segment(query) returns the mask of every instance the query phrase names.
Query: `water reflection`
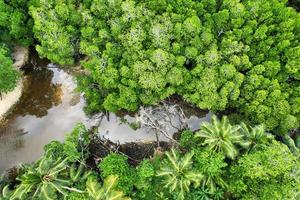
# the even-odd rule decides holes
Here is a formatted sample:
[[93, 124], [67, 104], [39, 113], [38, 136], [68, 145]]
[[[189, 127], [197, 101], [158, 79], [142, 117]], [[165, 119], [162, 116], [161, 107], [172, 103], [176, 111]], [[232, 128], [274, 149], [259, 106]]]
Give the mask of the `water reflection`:
[[18, 105], [16, 106], [14, 114], [23, 116], [28, 115], [33, 115], [40, 118], [48, 114], [48, 109], [49, 109], [62, 103], [62, 87], [61, 83], [56, 83], [52, 82], [54, 75], [54, 71], [43, 67], [44, 68], [38, 68], [31, 71], [27, 77], [26, 82], [26, 87]]
[[[62, 70], [56, 68], [52, 65], [48, 65], [48, 68], [36, 69], [27, 74], [29, 80], [27, 91], [23, 93], [21, 100], [12, 114], [8, 118], [7, 122], [0, 127], [0, 171], [24, 162], [31, 162], [37, 160], [42, 154], [43, 150], [43, 146], [53, 140], [63, 140], [66, 133], [70, 132], [76, 123], [88, 120], [82, 109], [84, 105], [84, 99], [74, 92], [76, 85], [73, 77]], [[79, 97], [79, 100], [74, 104], [74, 97]]]

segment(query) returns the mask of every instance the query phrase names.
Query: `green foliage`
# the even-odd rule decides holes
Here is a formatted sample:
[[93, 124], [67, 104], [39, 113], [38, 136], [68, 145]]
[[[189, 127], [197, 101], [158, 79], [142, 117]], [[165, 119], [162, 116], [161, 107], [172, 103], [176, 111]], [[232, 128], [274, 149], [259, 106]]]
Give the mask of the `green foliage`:
[[[86, 180], [92, 173], [92, 171], [88, 170], [85, 163], [88, 155], [89, 155], [87, 149], [89, 143], [88, 132], [83, 124], [78, 124], [67, 138], [64, 143], [54, 141], [44, 147], [44, 156], [37, 162], [31, 165], [26, 165], [20, 170], [21, 172], [18, 177], [14, 188], [10, 187], [11, 183], [2, 189], [2, 196], [11, 200], [16, 199], [58, 199], [62, 198], [71, 199], [79, 199], [86, 196], [85, 189], [85, 184]], [[72, 193], [71, 197], [68, 196]], [[80, 193], [78, 194], [72, 194], [74, 193]]]
[[117, 175], [119, 178], [117, 186], [117, 188], [123, 191], [127, 194], [129, 194], [133, 187], [135, 179], [134, 176], [134, 172], [127, 162], [127, 157], [124, 156], [116, 153], [111, 153], [113, 154], [110, 154], [102, 160], [98, 166], [101, 172], [101, 177], [104, 179], [111, 175]]
[[44, 146], [45, 155], [50, 156], [54, 158], [67, 158], [69, 162], [74, 162], [78, 161], [80, 162], [84, 162], [85, 158], [86, 160], [90, 154], [88, 150], [89, 144], [90, 142], [89, 133], [83, 124], [80, 123], [76, 125], [71, 133], [67, 135], [64, 143], [62, 143], [58, 141], [53, 141], [50, 143]]
[[[79, 80], [79, 89], [85, 93], [87, 101], [86, 112], [91, 113], [104, 109], [115, 112], [121, 110], [135, 111], [142, 105], [152, 105], [174, 94], [180, 95], [188, 102], [196, 105], [200, 108], [218, 111], [233, 108], [238, 112], [239, 116], [252, 124], [264, 124], [267, 130], [273, 131], [277, 134], [286, 134], [289, 130], [299, 128], [300, 114], [299, 104], [300, 56], [300, 14], [286, 5], [286, 0], [244, 0], [203, 1], [187, 0], [162, 1], [116, 0], [96, 0], [82, 1], [40, 0], [30, 2], [30, 10], [34, 23], [33, 31], [36, 39], [40, 42], [36, 47], [40, 55], [60, 64], [71, 64], [83, 57], [81, 64], [89, 72]], [[5, 10], [0, 22], [6, 24], [10, 21]], [[18, 21], [12, 23], [19, 27], [21, 17], [17, 16], [10, 19]], [[17, 6], [27, 3], [23, 0]], [[11, 4], [17, 4], [13, 0]]]
[[258, 125], [254, 127], [248, 127], [245, 123], [241, 123], [241, 133], [245, 136], [246, 140], [250, 142], [250, 148], [256, 148], [262, 145], [265, 145], [269, 143], [273, 138], [274, 137], [270, 134], [265, 132], [265, 130], [264, 126], [260, 125]]
[[29, 166], [25, 169], [25, 173], [21, 175], [18, 179], [21, 183], [17, 187], [10, 198], [11, 200], [18, 199], [25, 199], [30, 197], [34, 198], [47, 199], [56, 199], [57, 196], [56, 191], [64, 195], [67, 195], [67, 188], [70, 183], [68, 179], [62, 175], [62, 171], [66, 170], [66, 160], [59, 159], [55, 161], [51, 158], [45, 157], [39, 161], [36, 166]]
[[40, 56], [45, 57], [57, 63], [62, 64], [72, 64], [74, 61], [74, 56], [78, 50], [78, 37], [79, 31], [78, 27], [81, 22], [81, 17], [77, 9], [77, 0], [69, 0], [65, 1], [57, 0], [42, 0], [44, 1], [39, 1], [34, 5], [30, 7], [30, 13], [34, 21], [34, 25], [33, 29], [35, 38], [39, 40], [40, 44], [36, 46], [36, 50], [37, 50]]
[[231, 179], [230, 189], [234, 195], [242, 199], [266, 199], [264, 200], [273, 199], [297, 199], [295, 195], [299, 197], [300, 187], [300, 167], [299, 160], [294, 156], [292, 154], [286, 146], [273, 140], [273, 142], [267, 146], [265, 146], [259, 151], [255, 150], [241, 157], [237, 163], [231, 167], [230, 172], [230, 181]]
[[28, 8], [35, 1], [29, 0], [31, 1], [25, 0], [9, 0], [11, 1], [4, 0], [0, 0], [0, 40], [9, 43], [15, 43], [19, 44], [23, 46], [30, 46], [33, 42], [33, 32], [32, 34], [33, 21], [29, 15]]
[[79, 183], [81, 181], [85, 181], [92, 173], [91, 171], [87, 171], [84, 164], [81, 163], [78, 167], [74, 162], [69, 168], [69, 174], [70, 180], [74, 183]]
[[192, 151], [188, 153], [183, 156], [179, 155], [173, 148], [170, 152], [166, 152], [166, 158], [158, 171], [156, 176], [161, 177], [162, 186], [168, 189], [171, 194], [175, 192], [176, 199], [185, 199], [186, 193], [190, 190], [189, 188], [193, 185], [195, 188], [199, 186], [202, 179], [203, 175], [193, 167], [193, 163], [192, 158], [194, 154]]
[[225, 161], [225, 156], [221, 153], [214, 153], [207, 149], [200, 149], [202, 148], [195, 150], [194, 160], [194, 164], [195, 168], [201, 172], [203, 176], [202, 181], [202, 188], [207, 188], [207, 191], [211, 194], [213, 194], [217, 192], [220, 188], [225, 189], [227, 188], [227, 184], [225, 181], [225, 173], [226, 175], [225, 166], [226, 168], [227, 164]]
[[101, 186], [97, 181], [97, 179], [93, 176], [89, 177], [89, 178], [86, 183], [88, 193], [90, 197], [94, 200], [125, 200], [130, 199], [125, 197], [123, 192], [121, 191], [115, 190], [116, 187], [118, 182], [118, 178], [117, 176], [109, 175], [106, 179], [105, 177], [104, 183], [102, 187]]
[[155, 178], [156, 172], [156, 168], [152, 161], [148, 159], [144, 159], [136, 168], [136, 179], [134, 185], [137, 189], [136, 193], [133, 194], [134, 199], [151, 199], [155, 198], [155, 192], [159, 189], [160, 185], [156, 183], [156, 176]]
[[238, 125], [234, 125], [234, 126], [230, 124], [226, 116], [221, 119], [223, 120], [219, 121], [216, 116], [211, 117], [213, 118], [211, 123], [205, 122], [202, 124], [201, 129], [199, 132], [197, 132], [196, 136], [204, 139], [203, 145], [207, 145], [207, 149], [217, 152], [221, 152], [226, 156], [229, 158], [233, 159], [237, 156], [239, 152], [238, 147], [240, 147], [247, 148], [250, 144], [249, 142], [245, 140], [245, 136], [240, 132], [240, 128], [242, 128]]
[[193, 190], [189, 193], [188, 198], [188, 199], [195, 200], [193, 199], [200, 200], [219, 200], [224, 199], [224, 191], [218, 189], [214, 192], [210, 192], [209, 190], [204, 188], [200, 188], [200, 189]]
[[85, 160], [89, 155], [88, 146], [90, 142], [89, 133], [85, 126], [81, 123], [80, 123], [75, 126], [75, 127], [72, 132], [68, 135], [67, 135], [65, 140], [63, 149], [69, 160], [74, 162], [75, 161]]
[[180, 146], [185, 148], [188, 149], [193, 149], [191, 148], [197, 145], [197, 138], [196, 140], [195, 135], [192, 131], [188, 130], [184, 130], [186, 131], [181, 132], [180, 137]]
[[155, 171], [154, 167], [149, 160], [143, 160], [139, 165], [137, 168], [137, 180], [135, 184], [135, 186], [139, 189], [150, 189], [149, 186], [150, 188], [151, 181], [155, 175]]
[[89, 198], [88, 194], [82, 193], [70, 192], [66, 198], [66, 200], [89, 200]]
[[80, 8], [82, 23], [80, 41], [80, 52], [88, 57], [81, 64], [90, 72], [83, 88], [87, 99], [89, 112], [96, 111], [103, 108], [110, 111], [117, 111], [123, 109], [134, 111], [141, 105], [154, 104], [175, 93], [183, 96], [186, 101], [195, 104], [202, 109], [210, 109], [216, 111], [223, 110], [227, 108], [235, 108], [241, 116], [255, 124], [265, 123], [266, 128], [280, 134], [284, 134], [289, 130], [299, 126], [299, 46], [300, 20], [299, 13], [285, 5], [285, 1], [273, 0], [268, 1], [256, 0], [238, 1], [210, 1], [139, 1], [135, 0], [121, 1], [112, 1], [102, 0], [83, 3]]
[[9, 56], [7, 51], [5, 47], [3, 46], [0, 46], [0, 89], [0, 95], [4, 93], [6, 93], [14, 89], [20, 76], [20, 75], [13, 67], [13, 62], [11, 58]]
[[66, 136], [65, 142], [63, 143], [57, 141], [53, 141], [50, 143], [44, 146], [44, 150], [46, 155], [49, 155], [55, 158], [68, 158], [68, 161], [74, 162], [77, 161], [84, 161], [89, 155], [88, 146], [90, 142], [89, 133], [83, 124], [79, 123], [74, 128], [72, 132]]
[[288, 135], [287, 134], [282, 136], [283, 143], [287, 145], [288, 146], [290, 150], [295, 156], [300, 158], [300, 151], [298, 147], [297, 149], [297, 147], [294, 140]]
[[[118, 153], [112, 153], [102, 159], [98, 166], [99, 170], [88, 168], [86, 164], [88, 157], [84, 145], [89, 145], [88, 132], [83, 125], [79, 124], [67, 138], [65, 143], [53, 142], [46, 146], [44, 156], [34, 164], [24, 166], [20, 169], [17, 180], [12, 181], [2, 176], [0, 180], [0, 186], [1, 190], [0, 199], [37, 199], [42, 200], [46, 199], [87, 200], [123, 200], [128, 199], [125, 195], [134, 199], [168, 199], [172, 200], [183, 199], [246, 199], [253, 199], [274, 200], [289, 199], [294, 200], [299, 199], [300, 189], [300, 160], [290, 152], [287, 146], [277, 141], [264, 131], [264, 126], [249, 127], [244, 124], [231, 126], [225, 117], [220, 122], [214, 117], [212, 123], [201, 127], [201, 130], [213, 130], [206, 133], [225, 131], [226, 134], [241, 135], [245, 138], [242, 140], [250, 143], [250, 149], [239, 151], [239, 155], [233, 160], [226, 158], [226, 151], [212, 151], [210, 146], [207, 142], [207, 138], [199, 138], [190, 131], [183, 131], [180, 142], [183, 146], [175, 147], [161, 156], [155, 156], [149, 159], [145, 159], [135, 168], [129, 165], [126, 157]], [[239, 150], [235, 142], [229, 145]], [[195, 140], [190, 144], [188, 140]], [[236, 138], [231, 136], [223, 138]], [[80, 155], [76, 156], [76, 150]], [[237, 129], [238, 133], [232, 130]]]

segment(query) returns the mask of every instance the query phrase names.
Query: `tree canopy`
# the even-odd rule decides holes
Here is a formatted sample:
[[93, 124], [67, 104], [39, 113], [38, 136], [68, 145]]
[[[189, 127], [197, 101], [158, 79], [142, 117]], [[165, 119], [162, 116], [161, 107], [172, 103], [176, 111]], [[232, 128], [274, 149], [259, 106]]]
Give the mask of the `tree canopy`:
[[33, 32], [32, 34], [33, 21], [29, 14], [28, 9], [30, 5], [35, 1], [33, 0], [11, 0], [9, 1], [5, 0], [0, 0], [0, 41], [4, 41], [10, 43], [19, 44], [25, 46], [30, 46], [33, 42]]
[[6, 93], [14, 89], [17, 83], [17, 81], [19, 78], [19, 72], [14, 69], [13, 66], [13, 62], [11, 58], [10, 58], [7, 50], [4, 46], [0, 46], [0, 95], [4, 93]]
[[35, 36], [42, 43], [36, 47], [41, 55], [61, 64], [73, 62], [80, 54], [86, 56], [80, 63], [89, 71], [88, 75], [80, 80], [80, 87], [86, 94], [89, 112], [105, 109], [111, 111], [125, 110], [134, 111], [141, 105], [149, 105], [154, 104], [174, 94], [179, 94], [188, 102], [196, 105], [200, 108], [220, 111], [230, 108], [236, 109], [243, 118], [255, 124], [264, 123], [267, 128], [281, 134], [285, 133], [290, 129], [299, 127], [300, 55], [300, 14], [290, 7], [286, 6], [287, 1], [272, 0], [268, 1], [258, 0], [246, 0], [200, 1], [186, 0], [164, 1], [152, 0], [148, 1], [134, 0], [66, 1], [52, 0], [47, 2], [42, 1], [36, 6], [30, 9], [35, 23], [34, 28]]
[[[152, 105], [174, 94], [182, 96], [186, 101], [203, 109], [222, 111], [229, 108], [234, 110], [245, 120], [255, 124], [264, 123], [268, 129], [280, 134], [299, 127], [300, 111], [299, 105], [300, 101], [300, 48], [299, 44], [300, 34], [300, 14], [293, 8], [287, 6], [287, 0], [220, 0], [204, 0], [200, 1], [190, 0], [95, 0], [81, 1], [69, 0], [65, 1], [59, 0], [5, 1], [1, 0], [0, 5], [1, 18], [0, 25], [9, 36], [25, 44], [32, 39], [30, 32], [33, 23], [33, 33], [38, 42], [36, 48], [40, 55], [60, 64], [71, 64], [79, 60], [88, 73], [79, 80], [79, 88], [84, 92], [88, 103], [87, 111], [91, 113], [104, 109], [111, 111], [127, 110], [134, 111], [141, 105]], [[33, 19], [28, 18], [28, 10]], [[9, 17], [8, 13], [13, 13], [13, 17]]]

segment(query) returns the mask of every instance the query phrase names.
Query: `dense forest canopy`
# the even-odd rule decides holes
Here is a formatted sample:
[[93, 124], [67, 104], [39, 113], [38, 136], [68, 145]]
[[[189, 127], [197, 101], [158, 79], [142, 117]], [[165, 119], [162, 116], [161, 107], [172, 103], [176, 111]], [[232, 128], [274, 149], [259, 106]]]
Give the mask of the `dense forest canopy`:
[[33, 37], [32, 33], [33, 21], [29, 14], [29, 10], [28, 12], [29, 7], [33, 1], [23, 0], [0, 0], [0, 42], [4, 42], [12, 44], [19, 44], [25, 46], [30, 46], [33, 42]]
[[188, 102], [196, 105], [200, 108], [220, 111], [230, 108], [237, 110], [240, 116], [254, 124], [264, 123], [268, 129], [284, 135], [288, 130], [299, 127], [300, 79], [299, 65], [300, 59], [300, 15], [292, 8], [286, 6], [287, 1], [244, 0], [204, 1], [182, 0], [168, 1], [154, 0], [146, 1], [134, 0], [68, 1], [54, 0], [50, 1], [40, 1], [29, 8], [34, 21], [34, 34], [40, 43], [36, 47], [40, 55], [60, 64], [73, 64], [75, 58], [85, 57], [80, 62], [90, 73], [80, 80], [80, 87], [85, 92], [88, 103], [87, 112], [93, 112], [104, 109], [111, 111], [125, 110], [134, 111], [141, 105], [149, 105], [154, 104], [174, 94], [179, 94]]
[[134, 111], [141, 105], [152, 105], [174, 94], [179, 94], [187, 101], [203, 109], [222, 111], [229, 108], [238, 111], [238, 116], [254, 124], [264, 123], [268, 129], [280, 134], [299, 127], [300, 79], [299, 67], [300, 63], [300, 14], [286, 5], [288, 1], [240, 0], [209, 1], [177, 0], [152, 0], [148, 1], [134, 0], [102, 0], [98, 1], [56, 0], [8, 1], [1, 0], [0, 5], [1, 18], [0, 23], [2, 41], [13, 41], [18, 44], [31, 45], [35, 37], [38, 42], [36, 48], [40, 55], [60, 64], [72, 64], [81, 57], [81, 64], [88, 70], [88, 75], [80, 79], [80, 87], [85, 93], [88, 105], [86, 110], [90, 113], [105, 109], [111, 111], [125, 110]]
[[[164, 149], [158, 143], [152, 154], [140, 160], [130, 157], [107, 141], [103, 141], [80, 124], [68, 135], [63, 143], [54, 141], [44, 147], [44, 156], [35, 163], [21, 166], [14, 177], [1, 176], [0, 181], [0, 199], [64, 199], [68, 200], [147, 199], [227, 199], [298, 200], [300, 195], [299, 133], [300, 119], [300, 27], [299, 0], [196, 0], [10, 0], [0, 0], [0, 94], [12, 91], [21, 75], [13, 68], [13, 60], [10, 55], [14, 45], [34, 46], [40, 56], [62, 65], [71, 66], [79, 63], [86, 71], [78, 79], [78, 88], [84, 93], [87, 102], [86, 111], [90, 114], [102, 111], [136, 111], [141, 106], [154, 105], [173, 95], [180, 96], [189, 104], [220, 114], [229, 113], [230, 122], [226, 116], [220, 120], [214, 115], [210, 122], [202, 123], [199, 131], [179, 130], [177, 139], [168, 144], [173, 147]], [[99, 156], [94, 148], [96, 141], [105, 151]]]

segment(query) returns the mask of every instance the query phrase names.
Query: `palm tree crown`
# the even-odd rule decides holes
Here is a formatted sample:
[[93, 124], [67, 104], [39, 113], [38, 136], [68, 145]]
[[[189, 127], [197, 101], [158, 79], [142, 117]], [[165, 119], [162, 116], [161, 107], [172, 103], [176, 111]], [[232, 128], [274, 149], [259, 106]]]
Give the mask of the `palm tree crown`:
[[178, 199], [184, 199], [185, 193], [189, 191], [189, 187], [193, 182], [194, 186], [194, 187], [198, 187], [203, 177], [203, 175], [199, 172], [195, 171], [192, 166], [192, 158], [194, 154], [193, 152], [190, 152], [184, 155], [185, 156], [180, 156], [173, 148], [171, 151], [166, 153], [167, 158], [161, 168], [157, 174], [157, 176], [162, 177], [163, 177], [162, 181], [164, 185], [164, 187], [168, 188], [170, 192], [177, 191], [178, 191]]
[[273, 138], [273, 137], [271, 134], [267, 134], [263, 125], [258, 125], [254, 127], [248, 127], [245, 123], [241, 123], [241, 132], [246, 138], [249, 141], [252, 148], [256, 148], [258, 144], [265, 144], [271, 141], [269, 140]]
[[237, 125], [231, 125], [228, 120], [226, 116], [221, 119], [223, 120], [219, 121], [216, 116], [212, 116], [212, 121], [211, 123], [205, 122], [202, 124], [201, 130], [197, 132], [196, 136], [204, 139], [203, 145], [207, 145], [208, 149], [219, 152], [223, 152], [224, 155], [229, 158], [234, 159], [238, 154], [238, 150], [237, 146], [240, 146], [246, 148], [250, 145], [250, 143], [244, 139], [244, 135], [240, 132], [241, 126]]

